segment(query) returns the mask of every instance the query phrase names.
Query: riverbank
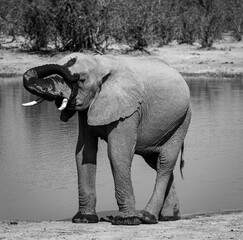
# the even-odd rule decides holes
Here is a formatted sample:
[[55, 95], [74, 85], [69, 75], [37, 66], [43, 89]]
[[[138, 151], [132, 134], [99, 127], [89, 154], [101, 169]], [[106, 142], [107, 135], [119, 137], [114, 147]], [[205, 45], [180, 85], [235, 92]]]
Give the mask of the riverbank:
[[[236, 41], [229, 36], [225, 36], [222, 40], [218, 40], [213, 46], [213, 48], [209, 50], [200, 48], [199, 44], [189, 45], [183, 44], [179, 45], [175, 42], [161, 48], [149, 48], [148, 50], [153, 56], [157, 56], [169, 63], [173, 67], [177, 69], [184, 76], [188, 77], [192, 76], [225, 78], [239, 77], [243, 77], [243, 41], [239, 42]], [[29, 68], [40, 65], [50, 63], [54, 63], [64, 55], [63, 53], [52, 56], [45, 54], [28, 53], [21, 51], [17, 48], [6, 50], [0, 48], [0, 78], [11, 77], [19, 77]], [[131, 53], [132, 55], [141, 54], [141, 52], [134, 52], [136, 53]], [[114, 50], [107, 51], [109, 52], [114, 53]], [[146, 56], [146, 53], [142, 54]]]
[[38, 222], [18, 221], [10, 222], [4, 221], [0, 222], [0, 239], [22, 240], [31, 239], [68, 239], [72, 240], [79, 239], [106, 239], [119, 240], [123, 239], [142, 240], [148, 239], [152, 240], [165, 239], [184, 240], [195, 239], [199, 240], [206, 239], [233, 239], [238, 240], [243, 239], [243, 211], [235, 212], [224, 212], [212, 214], [195, 215], [192, 217], [186, 218], [182, 220], [171, 222], [160, 222], [154, 225], [124, 226], [115, 226], [105, 222], [100, 222], [96, 224], [74, 224], [70, 222], [62, 221], [48, 221]]
[[199, 44], [189, 45], [179, 45], [175, 43], [167, 46], [168, 47], [158, 49], [159, 54], [158, 55], [179, 71], [183, 76], [194, 76], [207, 77], [222, 78], [243, 77], [243, 42], [237, 42], [233, 40], [229, 37], [225, 37], [225, 38], [221, 40], [216, 42], [211, 50], [204, 49], [200, 49]]

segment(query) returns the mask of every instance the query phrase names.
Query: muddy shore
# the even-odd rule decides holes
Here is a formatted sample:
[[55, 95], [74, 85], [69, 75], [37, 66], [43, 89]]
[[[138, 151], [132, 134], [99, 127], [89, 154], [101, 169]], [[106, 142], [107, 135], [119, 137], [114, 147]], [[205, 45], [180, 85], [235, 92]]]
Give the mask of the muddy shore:
[[[109, 223], [103, 222], [96, 224], [73, 224], [69, 221], [44, 221], [40, 222], [18, 221], [5, 221], [0, 217], [0, 240], [5, 239], [181, 239], [199, 239], [243, 239], [243, 211], [229, 211], [211, 214], [196, 215], [174, 222], [161, 222], [155, 225], [125, 226], [114, 226]], [[238, 77], [243, 78], [243, 42], [236, 42], [229, 38], [218, 41], [211, 50], [201, 50], [197, 44], [191, 46], [187, 45], [179, 45], [174, 43], [159, 49], [153, 48], [149, 49], [153, 55], [159, 56], [187, 77], [216, 77], [220, 79], [225, 78]], [[61, 54], [52, 57], [48, 55], [24, 53], [16, 49], [10, 50], [0, 49], [0, 80], [8, 81], [11, 77], [18, 78], [22, 82], [22, 74], [28, 69], [32, 67], [57, 61], [61, 58]]]

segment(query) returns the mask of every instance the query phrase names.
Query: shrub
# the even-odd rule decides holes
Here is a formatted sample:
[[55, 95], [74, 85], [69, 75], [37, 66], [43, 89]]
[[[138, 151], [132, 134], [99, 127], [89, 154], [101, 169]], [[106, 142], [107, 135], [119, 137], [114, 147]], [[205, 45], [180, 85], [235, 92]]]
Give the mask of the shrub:
[[228, 29], [232, 31], [232, 34], [237, 41], [241, 41], [242, 40], [243, 28], [243, 1], [241, 0], [229, 0], [227, 1], [226, 2], [226, 9], [227, 17]]
[[49, 7], [49, 2], [48, 0], [36, 1], [28, 0], [23, 14], [23, 27], [24, 31], [27, 35], [28, 36], [30, 41], [31, 47], [34, 50], [39, 50], [42, 48], [46, 47], [49, 41], [50, 37], [50, 30], [52, 23], [49, 10], [50, 6]]
[[205, 2], [201, 0], [201, 5], [199, 5], [199, 10], [200, 14], [199, 25], [198, 39], [203, 49], [204, 48], [211, 48], [215, 39], [220, 38], [223, 30], [225, 16], [224, 13], [224, 5], [222, 1], [218, 0], [205, 0]]
[[111, 1], [102, 1], [94, 0], [90, 1], [86, 0], [81, 1], [73, 0], [66, 0], [64, 1], [56, 1], [59, 3], [54, 7], [56, 8], [55, 27], [63, 45], [62, 49], [65, 50], [80, 51], [83, 49], [98, 49], [102, 48], [102, 44], [107, 38], [109, 30], [108, 25], [109, 17], [108, 10], [111, 4]]
[[198, 29], [199, 23], [200, 25], [199, 16], [199, 12], [197, 7], [193, 5], [192, 5], [188, 7], [181, 7], [181, 10], [180, 10], [177, 18], [177, 22], [175, 38], [176, 38], [178, 43], [181, 44], [185, 43], [188, 44], [193, 44], [197, 39]]
[[241, 40], [243, 29], [243, 0], [153, 0], [149, 1], [145, 0], [41, 0], [37, 1], [31, 0], [0, 0], [0, 30], [14, 35], [15, 32], [21, 33], [28, 37], [33, 48], [37, 50], [47, 46], [48, 43], [53, 42], [58, 50], [81, 51], [84, 49], [95, 49], [101, 51], [105, 51], [108, 43], [108, 39], [127, 44], [133, 49], [142, 49], [149, 45], [153, 45], [162, 46], [176, 39], [179, 44], [184, 43], [193, 44], [197, 39], [203, 48], [212, 47], [214, 41], [220, 36], [223, 31], [231, 31], [237, 40]]

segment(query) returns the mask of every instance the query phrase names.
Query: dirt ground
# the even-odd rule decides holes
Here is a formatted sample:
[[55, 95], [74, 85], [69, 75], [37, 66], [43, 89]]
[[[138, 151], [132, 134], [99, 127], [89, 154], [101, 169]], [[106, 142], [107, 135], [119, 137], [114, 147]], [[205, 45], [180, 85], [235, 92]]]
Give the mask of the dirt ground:
[[115, 226], [105, 222], [100, 222], [96, 224], [74, 224], [70, 222], [60, 221], [29, 222], [23, 221], [16, 221], [10, 222], [4, 221], [0, 222], [0, 239], [22, 240], [35, 239], [71, 239], [69, 240], [82, 239], [92, 240], [99, 239], [110, 239], [115, 240], [128, 239], [139, 240], [148, 239], [153, 240], [164, 239], [185, 240], [194, 239], [198, 240], [207, 239], [227, 240], [231, 239], [238, 240], [243, 240], [243, 212], [237, 212], [231, 213], [227, 212], [227, 213], [200, 215], [190, 218], [172, 222], [160, 222], [154, 225], [124, 226]]
[[[114, 226], [106, 222], [100, 222], [97, 224], [73, 224], [69, 221], [47, 221], [39, 222], [17, 221], [6, 221], [0, 220], [0, 240], [7, 239], [73, 239], [142, 239], [176, 239], [180, 240], [197, 239], [232, 239], [243, 240], [243, 211], [238, 212], [226, 212], [214, 214], [200, 215], [196, 215], [192, 218], [185, 219], [174, 222], [161, 222], [155, 225], [125, 226]], [[172, 66], [181, 72], [184, 76], [217, 77], [243, 77], [243, 42], [236, 42], [229, 38], [226, 38], [215, 43], [213, 49], [209, 50], [201, 50], [197, 44], [191, 45], [180, 45], [173, 43], [162, 48], [157, 49], [153, 48], [149, 49], [153, 55], [156, 55], [168, 62]], [[0, 81], [7, 81], [11, 77], [17, 77], [22, 81], [22, 76], [25, 71], [32, 67], [57, 61], [62, 55], [57, 55], [53, 56], [36, 54], [24, 53], [16, 49], [8, 50], [0, 48]]]
[[229, 37], [228, 37], [216, 42], [211, 50], [204, 49], [200, 49], [199, 44], [189, 45], [179, 45], [174, 43], [163, 48], [157, 49], [158, 55], [166, 61], [180, 72], [185, 76], [192, 75], [192, 76], [215, 77], [243, 77], [243, 42], [236, 42]]
[[[149, 48], [151, 55], [158, 56], [175, 68], [185, 76], [216, 77], [243, 77], [243, 41], [237, 42], [227, 35], [222, 40], [218, 40], [213, 46], [212, 50], [200, 49], [199, 44], [189, 45], [183, 44], [179, 45], [175, 42], [161, 48]], [[45, 54], [24, 53], [15, 48], [15, 45], [7, 44], [2, 44], [2, 49], [0, 48], [0, 78], [7, 77], [21, 76], [25, 71], [32, 67], [49, 63], [54, 63], [64, 55], [64, 53], [52, 56]], [[10, 50], [6, 50], [5, 48], [11, 48]], [[146, 52], [142, 55], [146, 56]], [[113, 53], [115, 51], [109, 51]], [[137, 55], [135, 53], [131, 55]]]

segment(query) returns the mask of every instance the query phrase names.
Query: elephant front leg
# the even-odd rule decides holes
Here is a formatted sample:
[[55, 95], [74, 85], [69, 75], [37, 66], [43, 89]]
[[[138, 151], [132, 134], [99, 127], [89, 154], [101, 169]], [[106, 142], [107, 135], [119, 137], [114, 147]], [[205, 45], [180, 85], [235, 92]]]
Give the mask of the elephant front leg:
[[98, 138], [92, 135], [92, 131], [87, 124], [86, 116], [79, 112], [79, 135], [76, 150], [76, 158], [78, 181], [79, 208], [79, 209], [77, 214], [73, 217], [72, 221], [75, 223], [98, 223], [98, 217], [95, 210], [96, 204], [96, 192], [95, 188], [96, 170], [96, 164], [97, 152], [98, 148], [97, 146], [98, 142]]
[[79, 209], [76, 215], [72, 218], [72, 222], [75, 223], [97, 223], [98, 221], [98, 217], [95, 210], [96, 204], [95, 178], [96, 170], [96, 165], [92, 164], [83, 164], [83, 163], [82, 159], [81, 162], [78, 156], [77, 157], [78, 179], [78, 187], [79, 205]]
[[[119, 209], [119, 213], [114, 219], [112, 223], [112, 224], [117, 225], [139, 225], [141, 222], [138, 216], [137, 215], [135, 208], [135, 200], [134, 196], [129, 167], [126, 169], [124, 169], [124, 166], [117, 166], [119, 165], [117, 162], [115, 164], [113, 159], [112, 164], [113, 173], [115, 184], [115, 195]], [[124, 159], [121, 160], [124, 161]]]
[[111, 164], [112, 171], [114, 179], [115, 187], [115, 195], [119, 209], [119, 214], [114, 219], [112, 223], [115, 225], [137, 225], [141, 223], [135, 209], [135, 201], [132, 184], [131, 177], [131, 165], [134, 154], [137, 136], [136, 130], [137, 126], [133, 121], [133, 117], [130, 118], [123, 121], [125, 122], [119, 122], [117, 126], [111, 130], [109, 134], [108, 141], [108, 154]]

